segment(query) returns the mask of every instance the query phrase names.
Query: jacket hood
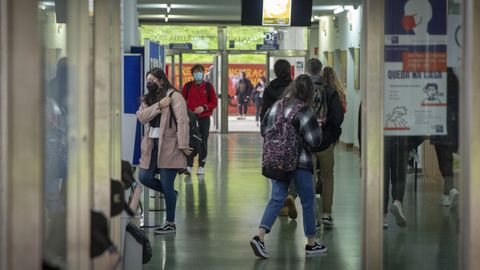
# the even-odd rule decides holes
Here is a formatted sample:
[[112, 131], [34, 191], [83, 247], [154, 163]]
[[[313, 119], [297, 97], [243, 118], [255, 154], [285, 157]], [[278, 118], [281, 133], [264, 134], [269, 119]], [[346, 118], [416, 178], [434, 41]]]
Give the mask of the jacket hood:
[[275, 78], [275, 79], [271, 81], [269, 86], [276, 89], [279, 88], [284, 88], [289, 85], [292, 81], [287, 81], [282, 78]]

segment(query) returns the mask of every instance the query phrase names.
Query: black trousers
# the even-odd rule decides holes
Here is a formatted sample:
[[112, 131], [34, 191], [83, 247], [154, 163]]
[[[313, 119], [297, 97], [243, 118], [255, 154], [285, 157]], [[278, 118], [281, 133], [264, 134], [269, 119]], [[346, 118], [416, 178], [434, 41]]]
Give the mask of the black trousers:
[[260, 115], [263, 103], [263, 98], [256, 97], [258, 98], [255, 99], [255, 104], [256, 114], [255, 118], [257, 122], [258, 121], [260, 120]]
[[453, 153], [457, 151], [459, 145], [443, 145], [437, 144], [435, 147], [438, 162], [441, 173], [444, 180], [444, 195], [448, 195], [450, 191], [454, 186], [453, 175]]
[[[204, 167], [206, 162], [207, 155], [208, 149], [208, 141], [210, 125], [210, 117], [205, 117], [207, 118], [202, 118], [198, 119], [199, 124], [199, 128], [201, 135], [203, 146], [200, 150], [198, 154], [199, 156], [199, 166]], [[194, 159], [196, 155], [195, 153], [195, 155], [191, 155], [187, 157], [187, 166], [189, 167], [193, 167]]]
[[239, 115], [246, 115], [248, 110], [249, 99], [246, 98], [248, 97], [244, 94], [240, 94], [236, 97], [238, 98], [238, 103]]
[[388, 212], [390, 184], [391, 184], [391, 190], [392, 202], [396, 200], [403, 202], [403, 198], [405, 193], [406, 180], [407, 160], [408, 153], [406, 149], [406, 137], [386, 136], [384, 142], [384, 213]]

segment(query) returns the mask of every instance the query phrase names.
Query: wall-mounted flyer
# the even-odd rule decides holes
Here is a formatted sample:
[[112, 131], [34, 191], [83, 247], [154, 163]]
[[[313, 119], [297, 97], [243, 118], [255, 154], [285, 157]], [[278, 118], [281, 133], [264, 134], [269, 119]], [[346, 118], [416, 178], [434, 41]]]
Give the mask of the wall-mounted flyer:
[[385, 135], [397, 136], [430, 135], [443, 135], [447, 133], [446, 124], [447, 100], [447, 0], [385, 0], [385, 106], [384, 127]]

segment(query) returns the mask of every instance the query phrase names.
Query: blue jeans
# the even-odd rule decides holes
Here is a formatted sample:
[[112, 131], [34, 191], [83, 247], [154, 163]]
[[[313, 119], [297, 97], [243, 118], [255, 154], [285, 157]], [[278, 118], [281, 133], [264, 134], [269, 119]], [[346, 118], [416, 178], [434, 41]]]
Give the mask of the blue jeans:
[[157, 161], [158, 145], [157, 140], [154, 140], [154, 147], [152, 151], [152, 157], [150, 163], [149, 169], [144, 169], [140, 168], [139, 175], [140, 182], [145, 186], [156, 191], [163, 193], [165, 198], [166, 212], [167, 213], [166, 218], [166, 222], [175, 222], [175, 213], [177, 197], [176, 193], [174, 189], [174, 181], [176, 177], [178, 170], [176, 169], [171, 169], [159, 168], [160, 180], [154, 176], [157, 174]]
[[[293, 178], [299, 196], [301, 200], [303, 215], [304, 231], [306, 238], [316, 237], [315, 214], [315, 196], [312, 178], [312, 174], [309, 170], [297, 169]], [[272, 193], [271, 198], [265, 210], [259, 227], [265, 229], [267, 233], [269, 233], [278, 215], [281, 208], [283, 208], [285, 200], [288, 194], [289, 182], [287, 181], [280, 181], [272, 180]]]

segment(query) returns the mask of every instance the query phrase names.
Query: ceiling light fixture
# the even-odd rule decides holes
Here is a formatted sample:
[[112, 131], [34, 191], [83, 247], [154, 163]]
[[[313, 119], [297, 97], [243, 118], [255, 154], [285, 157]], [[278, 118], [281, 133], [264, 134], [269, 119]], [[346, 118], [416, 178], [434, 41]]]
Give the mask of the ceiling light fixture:
[[336, 9], [334, 9], [333, 13], [336, 15], [345, 11], [343, 7], [341, 6], [337, 7]]

